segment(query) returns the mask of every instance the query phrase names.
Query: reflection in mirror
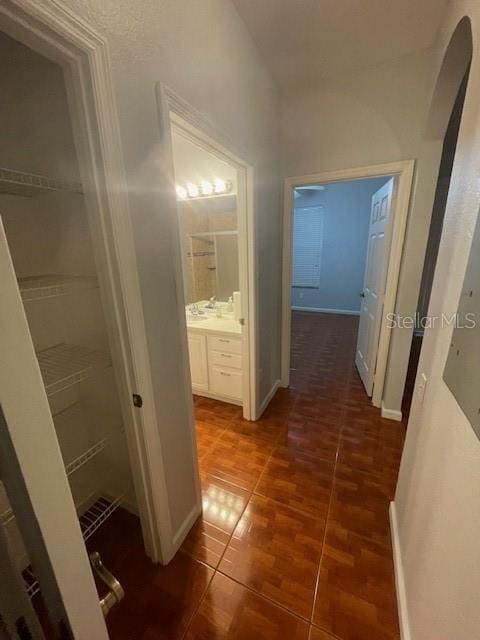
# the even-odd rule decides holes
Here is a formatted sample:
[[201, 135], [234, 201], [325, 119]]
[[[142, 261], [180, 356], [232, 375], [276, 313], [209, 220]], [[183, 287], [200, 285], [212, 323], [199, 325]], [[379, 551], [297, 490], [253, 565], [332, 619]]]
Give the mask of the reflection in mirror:
[[186, 304], [197, 303], [215, 298], [219, 301], [227, 302], [239, 288], [238, 234], [237, 226], [236, 195], [223, 196], [186, 200], [177, 202], [182, 244], [185, 299]]
[[476, 434], [480, 439], [480, 290], [480, 222], [477, 221], [458, 309], [456, 323], [453, 334], [448, 357], [443, 376], [444, 380], [472, 425]]

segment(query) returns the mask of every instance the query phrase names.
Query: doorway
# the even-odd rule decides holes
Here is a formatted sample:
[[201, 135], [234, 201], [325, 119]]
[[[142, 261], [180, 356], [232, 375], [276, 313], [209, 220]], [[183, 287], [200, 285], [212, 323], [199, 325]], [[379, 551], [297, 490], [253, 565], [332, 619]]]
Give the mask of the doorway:
[[470, 70], [469, 65], [458, 90], [447, 126], [443, 143], [438, 176], [436, 186], [426, 249], [416, 313], [415, 320], [402, 405], [402, 414], [408, 417], [410, 412], [417, 374], [424, 334], [430, 326], [430, 320], [428, 312], [434, 276], [443, 228], [446, 206], [461, 119]]
[[[239, 406], [246, 420], [258, 419], [256, 362], [255, 259], [253, 212], [251, 195], [253, 187], [251, 167], [218, 141], [222, 134], [207, 135], [200, 121], [193, 124], [176, 112], [175, 107], [179, 99], [171, 94], [169, 112], [179, 235], [182, 287], [184, 294], [184, 310], [187, 330], [188, 358], [192, 390], [195, 397], [201, 397]], [[183, 116], [193, 111], [183, 108]]]
[[[282, 357], [282, 384], [289, 387], [291, 354], [290, 347], [291, 314], [306, 304], [311, 312], [359, 314], [359, 339], [357, 343], [357, 367], [367, 392], [375, 406], [381, 407], [391, 327], [385, 319], [393, 312], [405, 231], [413, 169], [413, 161], [287, 179], [285, 185], [283, 300]], [[335, 218], [333, 210], [327, 213], [326, 207], [335, 205], [334, 193], [360, 192], [360, 184], [364, 190], [372, 189], [362, 207], [364, 213], [358, 217], [363, 220], [364, 242], [361, 237], [355, 243], [352, 220]], [[349, 206], [344, 206], [345, 215], [353, 215], [354, 203], [361, 202], [356, 194]], [[324, 220], [331, 221], [330, 239], [326, 241]], [[314, 207], [304, 207], [306, 193]], [[305, 227], [305, 220], [312, 224], [312, 212], [316, 221], [311, 228]], [[314, 268], [305, 271], [306, 258]], [[328, 189], [332, 195], [331, 205], [327, 204]], [[299, 240], [295, 248], [295, 234]], [[302, 243], [302, 233], [307, 241]]]
[[[115, 315], [109, 296], [115, 288], [104, 266], [101, 235], [87, 198], [88, 189], [84, 180], [87, 170], [78, 154], [64, 73], [59, 65], [0, 31], [0, 51], [6, 67], [2, 76], [2, 94], [7, 96], [0, 113], [4, 135], [0, 163], [0, 206], [2, 242], [2, 285], [17, 289], [17, 299], [5, 297], [1, 326], [6, 329], [15, 316], [14, 303], [25, 319], [23, 335], [16, 321], [19, 354], [32, 347], [31, 371], [40, 370], [38, 392], [46, 409], [44, 424], [38, 419], [39, 409], [34, 400], [36, 383], [33, 378], [13, 395], [3, 382], [1, 404], [5, 412], [2, 438], [6, 440], [7, 422], [11, 427], [19, 418], [14, 407], [18, 402], [33, 414], [28, 425], [41, 433], [53, 426], [51, 448], [43, 452], [42, 459], [53, 468], [60, 452], [62, 460], [61, 477], [69, 482], [63, 495], [45, 490], [45, 497], [65, 518], [74, 515], [83, 560], [89, 553], [93, 571], [106, 576], [100, 556], [92, 556], [102, 548], [109, 554], [106, 541], [113, 522], [130, 521], [143, 557], [158, 561], [157, 532], [149, 521], [152, 514], [146, 506], [148, 489], [140, 479], [141, 462], [132, 443], [136, 431], [130, 418], [128, 377], [130, 373], [118, 350], [119, 317]], [[42, 564], [28, 546], [29, 536], [21, 527], [20, 492], [4, 464], [6, 455], [4, 448], [0, 489], [0, 523], [14, 567], [23, 577], [27, 593], [41, 615], [45, 633], [55, 625], [46, 612], [45, 596], [51, 588], [42, 581]], [[7, 352], [2, 349], [2, 376], [12, 365]], [[120, 602], [124, 594], [120, 584], [112, 602]], [[56, 554], [64, 554], [57, 536]], [[72, 533], [68, 544], [78, 540]], [[34, 541], [40, 547], [41, 534]], [[25, 362], [25, 380], [29, 365]], [[103, 594], [99, 591], [97, 607]]]
[[[104, 617], [113, 599], [121, 600], [122, 590], [90, 552], [99, 550], [109, 568], [124, 582], [126, 596], [117, 610], [121, 628], [130, 598], [137, 592], [129, 567], [136, 563], [149, 576], [172, 558], [201, 510], [191, 430], [185, 420], [182, 406], [159, 425], [159, 409], [172, 408], [161, 396], [183, 388], [180, 367], [153, 393], [156, 346], [148, 347], [146, 324], [154, 315], [139, 287], [146, 284], [145, 262], [152, 269], [158, 262], [159, 215], [154, 207], [145, 208], [135, 221], [145, 232], [140, 254], [134, 237], [105, 41], [70, 13], [57, 6], [46, 8], [28, 2], [0, 7], [2, 48], [6, 68], [2, 78], [5, 100], [2, 106], [4, 142], [0, 164], [0, 208], [6, 231], [0, 225], [1, 288], [1, 445], [1, 535], [6, 533], [11, 567], [19, 578], [14, 595], [30, 617], [31, 603], [25, 592], [38, 602], [47, 636], [108, 638]], [[168, 363], [167, 349], [162, 350], [162, 366]], [[175, 432], [175, 441], [167, 442], [168, 429]], [[150, 330], [149, 340], [158, 342], [158, 334]], [[173, 350], [178, 361], [178, 346], [172, 338]], [[5, 601], [2, 594], [0, 602], [3, 617]], [[157, 194], [150, 182], [149, 193]], [[173, 285], [162, 290], [173, 293]], [[166, 468], [171, 482], [166, 485]]]

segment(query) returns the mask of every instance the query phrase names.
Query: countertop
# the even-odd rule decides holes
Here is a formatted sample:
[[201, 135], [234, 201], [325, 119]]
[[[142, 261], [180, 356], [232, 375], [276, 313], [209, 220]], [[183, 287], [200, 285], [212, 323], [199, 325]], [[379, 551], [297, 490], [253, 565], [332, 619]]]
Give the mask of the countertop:
[[[191, 313], [190, 309], [191, 305], [186, 306], [186, 314], [187, 328], [190, 330], [195, 330], [212, 333], [225, 333], [238, 335], [242, 335], [242, 327], [238, 321], [234, 319], [233, 312], [227, 312], [225, 309], [226, 305], [220, 304], [222, 311], [222, 317], [217, 318], [215, 310], [205, 309], [206, 300], [198, 303], [198, 308], [205, 312], [198, 315]], [[197, 320], [196, 317], [203, 318]]]

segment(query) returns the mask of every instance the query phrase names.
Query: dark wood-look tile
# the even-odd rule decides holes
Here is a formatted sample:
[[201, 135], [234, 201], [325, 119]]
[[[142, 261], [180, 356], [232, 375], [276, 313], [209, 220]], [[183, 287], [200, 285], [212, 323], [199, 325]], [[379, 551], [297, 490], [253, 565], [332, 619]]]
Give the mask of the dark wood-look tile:
[[320, 569], [313, 621], [320, 628], [333, 634], [343, 640], [399, 640], [399, 633], [394, 581], [393, 564], [391, 550], [382, 545], [350, 532], [329, 521]]
[[257, 440], [265, 440], [269, 442], [275, 443], [280, 435], [284, 433], [285, 430], [283, 422], [264, 419], [261, 419], [255, 422], [249, 421], [242, 418], [230, 421], [228, 428], [229, 432]]
[[153, 565], [145, 556], [139, 519], [119, 508], [88, 542], [88, 551], [99, 550], [106, 564], [125, 586], [125, 600], [110, 612], [107, 623], [112, 640], [175, 640], [179, 638], [210, 640], [276, 640], [399, 640], [388, 515], [389, 502], [393, 498], [406, 425], [383, 420], [366, 395], [354, 364], [357, 322], [355, 317], [300, 313], [292, 314], [292, 356], [291, 388], [279, 390], [257, 424], [244, 421], [241, 408], [201, 397], [194, 398], [204, 511], [177, 554], [167, 567]]
[[228, 482], [248, 491], [252, 491], [258, 480], [274, 447], [274, 443], [263, 439], [253, 438], [229, 432], [225, 432], [204, 460], [203, 468], [204, 472]]
[[307, 420], [300, 423], [294, 422], [288, 425], [284, 433], [280, 434], [276, 444], [282, 447], [286, 447], [291, 451], [306, 452], [316, 458], [320, 458], [329, 461], [334, 462], [336, 458], [339, 444], [340, 426], [338, 425], [334, 426], [328, 423], [318, 422], [314, 423]]
[[209, 476], [202, 479], [202, 514], [195, 524], [182, 545], [182, 550], [215, 568], [218, 563], [235, 528], [244, 510], [250, 494], [240, 488], [213, 477]]
[[337, 640], [335, 637], [313, 625], [310, 627], [310, 631], [309, 640]]
[[253, 496], [250, 501], [236, 529], [219, 566], [219, 570], [299, 615], [309, 618], [311, 612], [324, 532], [324, 519], [317, 519], [300, 513], [278, 503], [259, 496]]
[[196, 438], [198, 459], [201, 460], [213, 447], [225, 430], [226, 429], [215, 424], [196, 419]]
[[185, 637], [189, 640], [308, 640], [309, 625], [304, 621], [256, 594], [225, 576], [217, 573], [210, 586], [195, 617], [192, 622]]
[[112, 640], [175, 640], [182, 638], [214, 573], [212, 569], [183, 553], [179, 552], [167, 566], [154, 564], [146, 557], [143, 546], [139, 519], [120, 508], [110, 518], [88, 542], [88, 551], [98, 550], [105, 564], [119, 580], [125, 590], [125, 596], [121, 603], [110, 611], [107, 620], [108, 631]]
[[359, 470], [381, 478], [387, 478], [390, 476], [396, 479], [401, 457], [401, 453], [396, 446], [392, 446], [381, 437], [365, 435], [360, 436], [348, 433], [343, 433], [339, 444], [338, 453], [338, 459], [339, 463]]
[[266, 467], [254, 492], [267, 497], [316, 517], [325, 517], [327, 513], [330, 499], [334, 468], [334, 463], [307, 453], [296, 447], [277, 446]]
[[337, 464], [329, 516], [329, 521], [340, 526], [346, 530], [364, 537], [390, 548], [391, 540], [389, 517], [389, 507], [393, 496], [391, 486], [371, 474], [356, 470], [341, 464]]
[[176, 640], [182, 638], [214, 573], [212, 569], [179, 551], [168, 566], [154, 565], [146, 558], [144, 554], [126, 558], [122, 567], [115, 569], [115, 575], [120, 581], [125, 591], [125, 597], [119, 606], [113, 608], [108, 615], [107, 624], [110, 637], [114, 640], [151, 640]]

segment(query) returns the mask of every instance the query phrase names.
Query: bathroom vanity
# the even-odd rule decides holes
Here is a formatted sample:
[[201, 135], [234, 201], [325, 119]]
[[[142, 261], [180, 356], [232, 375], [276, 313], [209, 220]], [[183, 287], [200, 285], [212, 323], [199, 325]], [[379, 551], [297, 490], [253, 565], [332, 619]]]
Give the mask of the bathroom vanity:
[[186, 307], [186, 314], [192, 390], [196, 394], [235, 404], [242, 405], [242, 382], [243, 374], [242, 351], [242, 326], [234, 317], [233, 313], [224, 310], [222, 305], [222, 317], [217, 317], [215, 309], [206, 309], [207, 301], [201, 301], [196, 306], [201, 313], [192, 313], [190, 305]]

